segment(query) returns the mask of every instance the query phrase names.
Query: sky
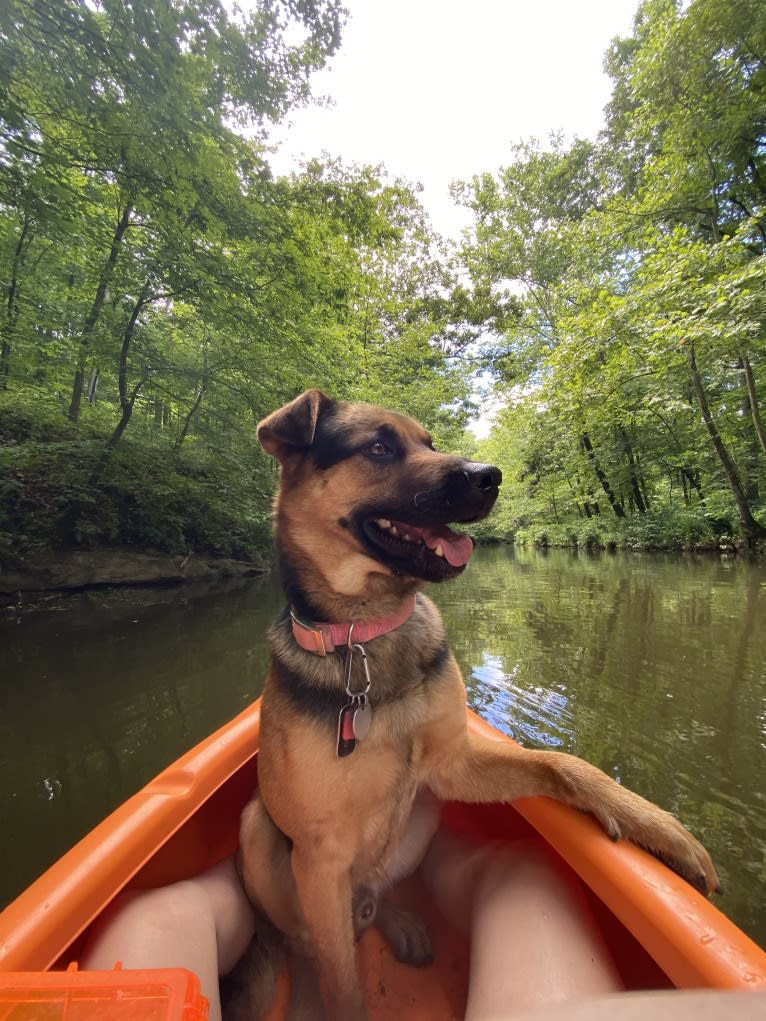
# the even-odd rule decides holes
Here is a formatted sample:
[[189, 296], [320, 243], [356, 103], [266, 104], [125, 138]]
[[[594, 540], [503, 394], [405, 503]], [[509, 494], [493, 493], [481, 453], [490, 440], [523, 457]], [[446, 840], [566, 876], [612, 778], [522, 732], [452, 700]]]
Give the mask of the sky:
[[349, 163], [384, 163], [389, 173], [423, 185], [421, 198], [436, 231], [456, 239], [471, 217], [452, 203], [448, 187], [454, 179], [468, 180], [474, 173], [493, 172], [508, 161], [512, 143], [533, 137], [544, 141], [552, 132], [563, 131], [566, 137], [594, 137], [602, 125], [602, 110], [610, 95], [610, 83], [602, 69], [603, 56], [613, 36], [629, 34], [638, 0], [345, 0], [350, 13], [340, 50], [327, 68], [312, 77], [314, 95], [330, 95], [334, 105], [297, 110], [271, 134], [280, 149], [271, 162], [277, 173], [296, 169], [299, 160], [327, 153]]

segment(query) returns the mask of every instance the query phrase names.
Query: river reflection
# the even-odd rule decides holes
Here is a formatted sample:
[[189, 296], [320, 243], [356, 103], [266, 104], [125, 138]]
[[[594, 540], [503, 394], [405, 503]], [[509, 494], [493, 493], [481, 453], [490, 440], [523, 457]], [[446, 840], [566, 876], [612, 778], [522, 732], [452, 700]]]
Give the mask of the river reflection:
[[[463, 577], [431, 591], [442, 609], [452, 646], [468, 681], [469, 703], [491, 722], [527, 746], [575, 752], [679, 816], [707, 844], [721, 872], [726, 894], [716, 902], [764, 946], [766, 939], [766, 567], [742, 561], [656, 555], [592, 555], [480, 549]], [[274, 580], [266, 577], [241, 587], [202, 593], [179, 589], [157, 604], [157, 593], [88, 597], [0, 624], [0, 810], [4, 824], [0, 903], [4, 903], [110, 810], [181, 753], [242, 708], [259, 693], [268, 658], [263, 632], [283, 601]]]
[[764, 946], [766, 941], [766, 567], [736, 560], [656, 555], [586, 555], [561, 551], [540, 552], [499, 548], [480, 551], [470, 573], [434, 591], [469, 688], [469, 703], [486, 719], [528, 747], [553, 747], [583, 756], [626, 785], [677, 814], [708, 847], [720, 871], [726, 895], [715, 901]]
[[91, 827], [177, 757], [249, 704], [260, 693], [268, 661], [265, 632], [283, 598], [273, 578], [267, 576], [237, 587], [119, 591], [83, 595], [19, 618], [7, 617], [0, 624], [0, 817], [3, 821], [0, 907], [9, 900]]

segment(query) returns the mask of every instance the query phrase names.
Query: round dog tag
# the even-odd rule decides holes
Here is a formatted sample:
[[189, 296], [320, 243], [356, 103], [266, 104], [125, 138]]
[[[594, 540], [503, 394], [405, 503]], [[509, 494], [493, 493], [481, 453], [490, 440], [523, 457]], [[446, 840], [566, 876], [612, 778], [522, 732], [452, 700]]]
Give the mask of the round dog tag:
[[363, 704], [356, 709], [353, 715], [352, 725], [354, 738], [360, 741], [364, 739], [369, 732], [371, 721], [371, 708], [369, 704]]

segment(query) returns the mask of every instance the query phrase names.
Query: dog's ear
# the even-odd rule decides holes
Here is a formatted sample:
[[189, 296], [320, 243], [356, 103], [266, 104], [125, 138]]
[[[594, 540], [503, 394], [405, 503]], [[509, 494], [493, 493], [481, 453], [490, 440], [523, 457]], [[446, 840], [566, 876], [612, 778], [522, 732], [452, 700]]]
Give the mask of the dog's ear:
[[258, 438], [264, 450], [282, 462], [290, 455], [307, 451], [312, 445], [318, 419], [322, 413], [335, 403], [332, 399], [318, 389], [312, 389], [305, 392], [286, 405], [272, 413], [260, 422], [257, 428]]

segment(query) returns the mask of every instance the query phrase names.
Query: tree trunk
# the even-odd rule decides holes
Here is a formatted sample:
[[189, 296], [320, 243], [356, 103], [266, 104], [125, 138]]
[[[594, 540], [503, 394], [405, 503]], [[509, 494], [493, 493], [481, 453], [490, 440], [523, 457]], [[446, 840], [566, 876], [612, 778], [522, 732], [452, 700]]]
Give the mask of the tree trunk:
[[99, 368], [94, 368], [91, 374], [91, 378], [88, 386], [87, 395], [88, 402], [92, 405], [95, 403], [100, 372]]
[[565, 474], [565, 478], [572, 496], [578, 515], [581, 519], [585, 517], [585, 513], [580, 503], [577, 493], [569, 475]]
[[593, 447], [588, 432], [582, 434], [581, 441], [583, 447], [605, 494], [616, 517], [621, 518], [625, 517], [624, 509], [612, 490], [608, 477], [601, 466]]
[[72, 394], [68, 416], [74, 422], [78, 421], [85, 376], [87, 354], [90, 346], [94, 329], [98, 321], [107, 293], [108, 287], [116, 265], [124, 235], [129, 225], [133, 209], [132, 202], [128, 202], [115, 229], [109, 255], [100, 273], [98, 284], [92, 305], [83, 325], [78, 354], [78, 362], [73, 381]]
[[124, 332], [119, 364], [118, 383], [121, 411], [121, 418], [107, 442], [101, 455], [89, 479], [89, 487], [97, 485], [113, 451], [119, 442], [131, 418], [138, 393], [149, 378], [149, 373], [145, 372], [128, 396], [127, 378], [128, 370], [128, 356], [138, 317], [142, 309], [149, 301], [149, 291], [150, 283], [148, 279], [144, 284]]
[[8, 285], [5, 318], [2, 329], [2, 345], [0, 351], [0, 391], [6, 390], [10, 371], [10, 358], [12, 347], [12, 342], [18, 317], [18, 289], [19, 273], [23, 263], [24, 253], [27, 246], [29, 231], [29, 220], [25, 213], [22, 229], [19, 238], [15, 247], [11, 270], [11, 277]]
[[148, 379], [147, 373], [139, 381], [133, 389], [129, 398], [121, 404], [122, 410], [121, 418], [110, 437], [105, 446], [105, 455], [99, 462], [100, 470], [95, 480], [91, 476], [91, 484], [98, 482], [100, 475], [112, 452], [117, 445], [131, 419], [135, 401], [141, 389]]
[[132, 311], [129, 321], [124, 332], [119, 363], [118, 384], [122, 414], [121, 420], [107, 443], [107, 449], [112, 450], [118, 443], [130, 419], [138, 392], [148, 378], [147, 372], [134, 389], [129, 398], [127, 392], [128, 356], [134, 333], [136, 324], [141, 311], [149, 300], [150, 282], [147, 278]]
[[639, 484], [637, 467], [631, 442], [625, 428], [619, 423], [618, 429], [629, 470], [630, 486], [633, 498], [636, 508], [640, 514], [646, 513], [647, 508]]
[[693, 342], [687, 342], [686, 347], [687, 364], [705, 425], [732, 492], [739, 513], [740, 521], [746, 536], [750, 539], [766, 539], [766, 529], [754, 519], [733, 461], [719, 433], [710, 408], [702, 379], [697, 366]]
[[192, 420], [200, 405], [205, 392], [206, 386], [204, 378], [198, 391], [193, 405], [185, 419], [181, 432], [178, 437], [175, 444], [175, 449], [180, 450], [189, 430]]
[[641, 454], [634, 451], [634, 461], [638, 485], [643, 498], [644, 505], [647, 511], [651, 508], [651, 502], [644, 472]]
[[141, 389], [148, 379], [148, 373], [139, 380], [130, 396], [122, 406], [121, 418], [106, 444], [88, 480], [88, 487], [93, 488], [99, 484], [113, 451], [124, 433], [132, 416], [136, 398]]
[[689, 469], [683, 466], [680, 469], [682, 475], [697, 492], [700, 503], [705, 504], [705, 499], [698, 471], [693, 472]]
[[209, 371], [207, 349], [207, 342], [203, 348], [203, 360], [202, 375], [199, 387], [192, 407], [185, 419], [182, 429], [175, 443], [175, 449], [179, 450], [184, 442], [190, 428], [191, 423], [199, 408], [202, 400], [206, 392], [209, 380]]
[[756, 434], [764, 454], [766, 454], [766, 432], [760, 411], [751, 364], [747, 355], [743, 353], [741, 356], [743, 371], [747, 388], [750, 410]]
[[0, 391], [5, 391], [7, 388], [7, 382], [10, 371], [10, 357], [11, 347], [9, 337], [4, 333], [2, 345], [0, 349]]

